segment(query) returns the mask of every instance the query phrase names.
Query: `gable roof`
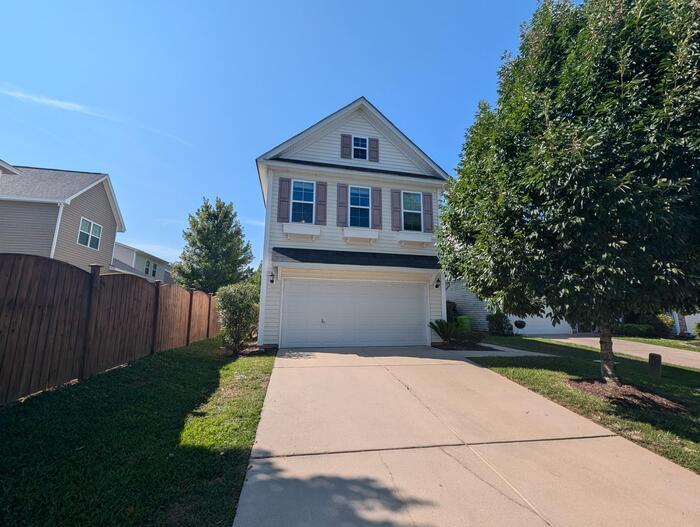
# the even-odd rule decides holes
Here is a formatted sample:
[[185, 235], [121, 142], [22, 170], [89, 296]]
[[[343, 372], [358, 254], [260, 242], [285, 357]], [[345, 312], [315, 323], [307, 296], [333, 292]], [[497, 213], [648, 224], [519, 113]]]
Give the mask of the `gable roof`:
[[115, 241], [115, 245], [118, 245], [131, 251], [142, 254], [151, 259], [160, 262], [169, 266], [171, 265], [169, 261], [153, 254], [145, 251], [136, 247], [131, 246], [119, 241]]
[[[442, 181], [449, 178], [448, 174], [402, 132], [368, 100], [362, 96], [299, 133], [261, 155], [255, 160], [262, 185], [266, 175], [266, 162], [273, 161], [321, 166], [319, 163], [288, 159], [285, 155], [297, 145], [320, 135], [334, 127], [339, 125], [341, 121], [357, 110], [364, 110], [370, 118], [408, 157], [413, 160], [417, 167], [424, 167], [419, 173], [401, 172], [386, 170], [379, 168], [368, 169], [360, 166], [339, 163], [332, 166], [336, 168], [346, 168], [350, 170], [367, 171], [396, 175], [430, 179]], [[263, 194], [265, 194], [265, 185], [263, 185]]]
[[103, 173], [87, 172], [11, 165], [3, 163], [13, 169], [0, 173], [0, 199], [4, 200], [38, 202], [62, 204], [70, 204], [71, 200], [97, 185], [103, 182], [117, 225], [118, 232], [125, 232], [125, 225], [108, 175]]

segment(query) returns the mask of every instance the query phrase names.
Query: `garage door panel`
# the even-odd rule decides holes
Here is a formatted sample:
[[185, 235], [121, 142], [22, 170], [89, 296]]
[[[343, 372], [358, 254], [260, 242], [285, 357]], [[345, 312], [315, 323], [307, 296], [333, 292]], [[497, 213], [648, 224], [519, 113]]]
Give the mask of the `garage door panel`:
[[420, 283], [397, 283], [296, 279], [287, 279], [284, 285], [281, 345], [289, 347], [302, 346], [322, 346], [421, 345], [426, 343], [426, 310], [425, 285]]

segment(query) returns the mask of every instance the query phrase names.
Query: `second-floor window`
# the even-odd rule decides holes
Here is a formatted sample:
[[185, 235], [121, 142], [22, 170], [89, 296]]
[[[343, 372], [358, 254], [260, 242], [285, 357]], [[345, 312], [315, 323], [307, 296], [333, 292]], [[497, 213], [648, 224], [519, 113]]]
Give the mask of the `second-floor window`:
[[415, 192], [404, 192], [402, 194], [402, 210], [403, 230], [410, 231], [422, 231], [422, 198], [421, 193]]
[[150, 264], [151, 264], [150, 260], [146, 260], [145, 265], [145, 274], [147, 277], [150, 273]]
[[157, 268], [157, 264], [154, 262], [152, 266], [152, 277], [155, 277], [156, 275]]
[[366, 160], [368, 157], [368, 141], [367, 137], [363, 137], [353, 136], [353, 158]]
[[314, 220], [314, 202], [315, 186], [314, 182], [302, 181], [295, 180], [292, 184], [292, 201], [291, 220], [292, 222], [313, 224]]
[[77, 243], [95, 250], [99, 250], [101, 238], [102, 226], [92, 221], [85, 218], [81, 218]]
[[350, 198], [349, 209], [349, 225], [352, 227], [370, 227], [370, 189], [366, 187], [358, 187], [350, 186], [349, 189]]

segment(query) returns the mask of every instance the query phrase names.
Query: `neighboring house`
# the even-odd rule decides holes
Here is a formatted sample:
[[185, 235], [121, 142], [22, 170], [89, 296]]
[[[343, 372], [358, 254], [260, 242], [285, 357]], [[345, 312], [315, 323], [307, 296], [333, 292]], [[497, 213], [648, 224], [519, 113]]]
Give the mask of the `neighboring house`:
[[687, 315], [683, 315], [674, 311], [671, 314], [674, 320], [674, 330], [677, 335], [695, 334], [699, 333], [695, 330], [697, 324], [700, 323], [700, 313], [696, 313]]
[[446, 317], [444, 280], [440, 271], [433, 234], [438, 225], [439, 199], [447, 174], [363, 97], [361, 97], [256, 159], [266, 214], [258, 342], [263, 345], [278, 345], [284, 347], [425, 345], [438, 338], [429, 331], [428, 321]]
[[145, 278], [151, 281], [159, 280], [165, 283], [172, 283], [170, 263], [163, 259], [134, 247], [119, 242], [115, 242], [111, 269], [118, 271], [137, 275]]
[[106, 269], [110, 266], [116, 233], [126, 230], [108, 174], [9, 165], [0, 160], [0, 252], [32, 254], [58, 259], [88, 270], [91, 264], [100, 264]]
[[[485, 331], [489, 328], [485, 317], [490, 313], [485, 304], [466, 288], [462, 281], [454, 281], [447, 284], [446, 294], [447, 300], [455, 302], [459, 315], [468, 315], [472, 317], [474, 330]], [[544, 317], [521, 317], [508, 316], [512, 325], [517, 320], [523, 320], [527, 325], [522, 329], [513, 328], [515, 333], [524, 335], [571, 334], [575, 332], [571, 325], [564, 321], [553, 326], [550, 318]]]

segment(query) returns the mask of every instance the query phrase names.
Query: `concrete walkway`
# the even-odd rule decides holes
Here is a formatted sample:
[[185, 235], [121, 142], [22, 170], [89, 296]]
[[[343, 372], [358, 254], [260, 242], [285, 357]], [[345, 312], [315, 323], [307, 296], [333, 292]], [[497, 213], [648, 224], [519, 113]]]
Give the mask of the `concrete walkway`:
[[362, 348], [280, 351], [269, 386], [250, 464], [233, 527], [298, 526], [543, 526], [700, 526], [700, 477], [636, 445], [489, 370], [464, 360], [464, 352], [417, 348]]
[[[700, 370], [700, 352], [679, 349], [624, 340], [613, 338], [613, 352], [628, 355], [640, 358], [647, 361], [649, 353], [657, 353], [661, 355], [663, 363], [672, 364], [696, 369]], [[550, 340], [592, 347], [599, 349], [599, 341], [598, 337], [557, 336], [548, 340]]]

